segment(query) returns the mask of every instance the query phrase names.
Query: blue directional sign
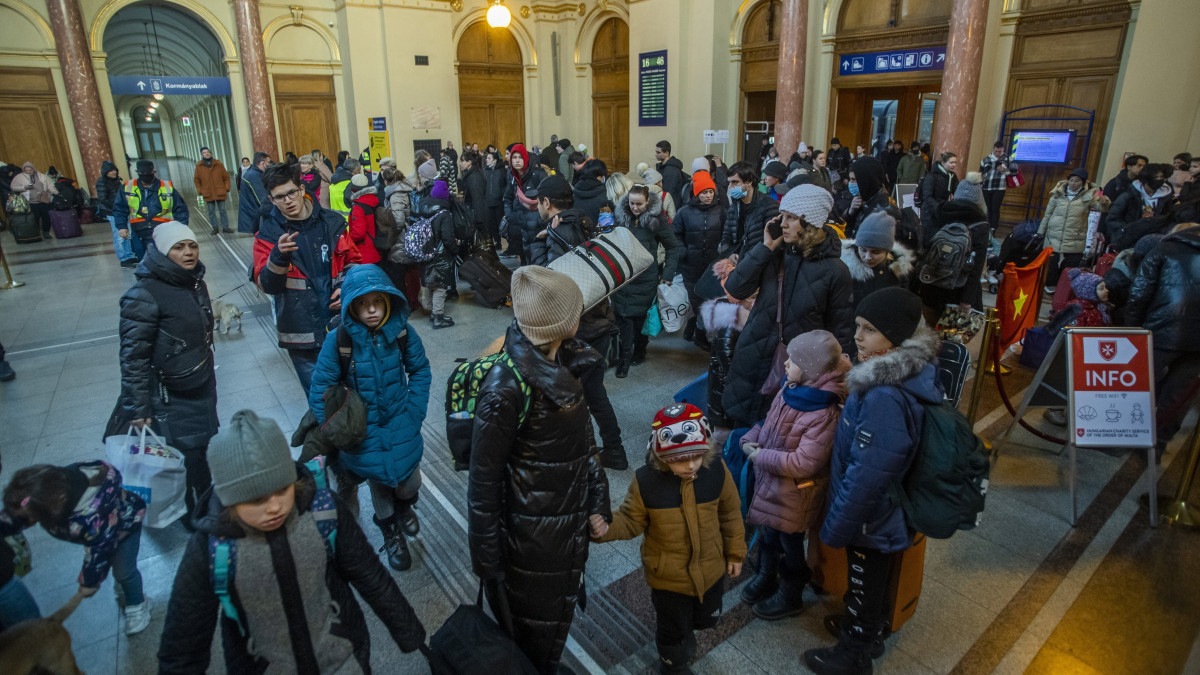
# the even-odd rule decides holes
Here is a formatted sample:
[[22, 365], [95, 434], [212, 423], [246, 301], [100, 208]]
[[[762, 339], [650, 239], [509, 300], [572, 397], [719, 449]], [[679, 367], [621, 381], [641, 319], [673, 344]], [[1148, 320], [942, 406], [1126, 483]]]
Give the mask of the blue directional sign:
[[876, 74], [930, 70], [943, 70], [945, 66], [946, 52], [945, 46], [914, 49], [841, 55], [839, 61], [839, 74], [843, 76]]
[[201, 95], [217, 95], [226, 96], [231, 94], [230, 80], [226, 77], [177, 77], [155, 76], [113, 76], [109, 75], [111, 93], [119, 95], [123, 94]]

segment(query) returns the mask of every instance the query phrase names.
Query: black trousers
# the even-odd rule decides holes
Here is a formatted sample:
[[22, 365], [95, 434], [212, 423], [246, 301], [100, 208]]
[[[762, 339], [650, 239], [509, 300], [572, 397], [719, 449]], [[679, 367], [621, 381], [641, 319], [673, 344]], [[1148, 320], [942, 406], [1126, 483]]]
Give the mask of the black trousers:
[[31, 203], [30, 208], [35, 220], [39, 224], [43, 236], [47, 236], [51, 233], [50, 208], [49, 204], [41, 203]]
[[195, 507], [201, 495], [208, 489], [212, 482], [211, 474], [206, 457], [207, 445], [198, 448], [176, 447], [183, 455], [186, 480], [185, 502], [189, 516], [194, 513]]
[[723, 577], [716, 582], [700, 597], [651, 588], [651, 599], [656, 615], [656, 644], [666, 671], [683, 670], [694, 655], [696, 648], [696, 643], [693, 631], [715, 627], [722, 613], [722, 601], [725, 585]]
[[760, 552], [762, 556], [773, 556], [781, 559], [780, 570], [780, 576], [789, 581], [801, 587], [809, 582], [812, 576], [811, 570], [807, 564], [804, 543], [805, 535], [804, 531], [793, 533], [787, 533], [762, 525], [759, 529], [760, 545]]
[[599, 432], [604, 448], [622, 448], [622, 437], [618, 421], [604, 384], [604, 376], [608, 365], [603, 357], [608, 353], [612, 336], [611, 332], [605, 332], [602, 336], [585, 341], [602, 355], [602, 359], [589, 370], [581, 374], [581, 383], [585, 399]]
[[619, 352], [621, 360], [631, 360], [635, 351], [644, 351], [648, 342], [648, 337], [641, 333], [647, 316], [643, 314], [637, 317], [616, 316], [616, 320], [620, 333], [620, 348]]
[[982, 190], [987, 210], [987, 219], [993, 235], [999, 223], [1001, 205], [1002, 205], [1006, 191], [1002, 189], [1000, 190]]
[[890, 579], [897, 555], [870, 548], [847, 546], [848, 587], [844, 600], [850, 620], [847, 627], [852, 634], [861, 639], [873, 639], [888, 622]]
[[1200, 375], [1200, 352], [1165, 350], [1154, 349], [1154, 361], [1156, 380], [1156, 405], [1160, 416], [1157, 420], [1157, 441], [1160, 447], [1165, 445], [1179, 430], [1188, 411], [1185, 399], [1190, 397], [1194, 383]]

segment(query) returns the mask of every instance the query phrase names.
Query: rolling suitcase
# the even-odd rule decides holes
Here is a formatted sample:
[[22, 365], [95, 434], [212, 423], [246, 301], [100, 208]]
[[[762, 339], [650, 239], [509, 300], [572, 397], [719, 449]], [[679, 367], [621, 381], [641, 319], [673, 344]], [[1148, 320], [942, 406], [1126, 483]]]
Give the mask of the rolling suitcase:
[[[890, 605], [889, 624], [891, 633], [899, 630], [915, 613], [922, 587], [926, 542], [925, 534], [917, 533], [911, 546], [901, 553], [893, 569], [890, 584]], [[816, 534], [820, 528], [814, 528], [810, 533], [808, 562], [813, 571], [812, 582], [837, 598], [843, 597], [848, 587], [846, 549], [834, 549], [824, 545]]]
[[24, 213], [9, 213], [8, 216], [10, 228], [17, 243], [32, 243], [42, 241], [41, 232], [35, 217], [33, 213], [28, 212]]
[[50, 210], [50, 217], [51, 225], [56, 239], [65, 239], [79, 237], [83, 235], [76, 209], [67, 209], [65, 210]]
[[459, 268], [459, 277], [470, 284], [475, 293], [475, 301], [482, 306], [492, 308], [503, 307], [510, 292], [512, 273], [500, 260], [494, 252], [487, 250], [476, 250], [469, 255]]

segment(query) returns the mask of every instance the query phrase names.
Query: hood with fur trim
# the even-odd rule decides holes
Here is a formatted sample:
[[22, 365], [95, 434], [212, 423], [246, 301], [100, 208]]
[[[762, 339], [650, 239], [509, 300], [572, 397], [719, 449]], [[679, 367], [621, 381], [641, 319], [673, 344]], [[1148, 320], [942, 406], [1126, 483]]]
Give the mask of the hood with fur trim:
[[[847, 239], [842, 241], [842, 247], [841, 260], [846, 264], [854, 281], [870, 281], [873, 276], [873, 269], [867, 266], [857, 254], [857, 248], [854, 239]], [[914, 253], [896, 241], [891, 250], [888, 267], [897, 278], [903, 280], [910, 274], [914, 266]]]
[[748, 308], [743, 307], [741, 303], [732, 303], [722, 299], [705, 301], [700, 308], [701, 317], [706, 330], [713, 332], [732, 327], [739, 331], [743, 330], [750, 312]]
[[926, 368], [936, 361], [941, 342], [934, 332], [922, 325], [912, 337], [890, 352], [855, 365], [847, 376], [847, 387], [850, 394], [861, 393], [873, 387], [889, 385], [904, 389], [923, 401], [936, 402], [942, 399], [941, 388], [937, 378], [936, 368]]
[[622, 196], [618, 202], [616, 211], [614, 215], [616, 223], [632, 229], [636, 225], [649, 225], [650, 219], [661, 215], [663, 207], [660, 194], [650, 189], [647, 208], [637, 219], [635, 224], [633, 215], [628, 206], [628, 200], [629, 192]]

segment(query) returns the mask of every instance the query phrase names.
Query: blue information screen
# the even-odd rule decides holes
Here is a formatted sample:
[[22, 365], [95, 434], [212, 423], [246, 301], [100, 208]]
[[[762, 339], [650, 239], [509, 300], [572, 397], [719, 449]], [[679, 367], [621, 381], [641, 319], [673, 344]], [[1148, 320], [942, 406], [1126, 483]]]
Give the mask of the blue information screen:
[[931, 70], [945, 70], [946, 48], [942, 47], [916, 48], [904, 50], [850, 54], [839, 56], [839, 74], [843, 76]]
[[1013, 132], [1010, 156], [1015, 162], [1050, 163], [1061, 164], [1069, 162], [1073, 139], [1075, 134], [1074, 130], [1022, 130]]
[[639, 57], [639, 126], [667, 126], [667, 50], [660, 51], [641, 53]]

